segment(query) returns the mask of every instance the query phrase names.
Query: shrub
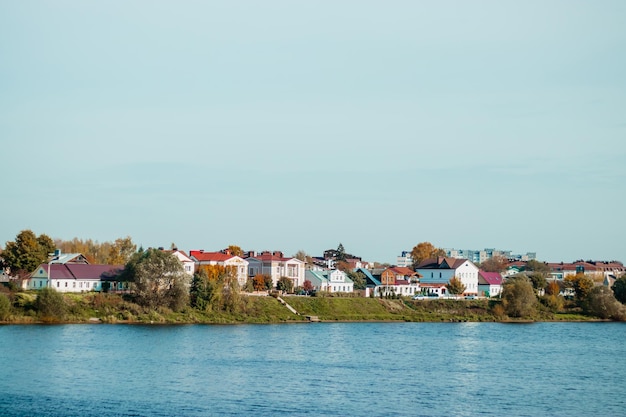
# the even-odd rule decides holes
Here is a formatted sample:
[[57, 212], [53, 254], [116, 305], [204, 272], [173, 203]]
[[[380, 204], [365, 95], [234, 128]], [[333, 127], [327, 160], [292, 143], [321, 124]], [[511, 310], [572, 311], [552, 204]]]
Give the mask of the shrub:
[[65, 316], [67, 312], [67, 306], [62, 294], [51, 288], [43, 288], [38, 294], [34, 304], [35, 309], [42, 320], [49, 322], [62, 320]]
[[541, 298], [542, 304], [546, 306], [548, 310], [554, 313], [561, 311], [564, 307], [565, 301], [563, 297], [556, 294], [552, 294]]
[[626, 312], [624, 307], [614, 296], [613, 291], [606, 287], [602, 286], [598, 286], [591, 290], [587, 296], [584, 303], [584, 311], [602, 319], [625, 320], [626, 318]]
[[0, 294], [0, 320], [4, 320], [3, 321], [8, 319], [11, 313], [12, 308], [11, 303], [9, 299], [5, 294], [1, 293]]

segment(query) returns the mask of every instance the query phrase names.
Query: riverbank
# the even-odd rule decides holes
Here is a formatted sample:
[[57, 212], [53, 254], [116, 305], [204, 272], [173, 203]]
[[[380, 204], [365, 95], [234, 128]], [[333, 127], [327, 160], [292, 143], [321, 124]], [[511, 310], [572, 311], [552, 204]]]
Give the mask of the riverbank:
[[150, 309], [140, 306], [117, 294], [87, 293], [86, 294], [64, 294], [65, 308], [62, 313], [44, 316], [34, 308], [35, 292], [14, 293], [12, 310], [0, 323], [9, 324], [66, 323], [188, 324], [301, 323], [310, 321], [313, 316], [318, 322], [392, 322], [396, 321], [415, 322], [524, 322], [547, 321], [593, 321], [598, 320], [573, 309], [554, 313], [540, 307], [532, 317], [512, 318], [502, 314], [499, 300], [422, 300], [400, 299], [283, 296], [284, 303], [273, 297], [242, 296], [237, 308], [230, 311], [201, 311], [188, 307], [178, 312], [164, 308]]

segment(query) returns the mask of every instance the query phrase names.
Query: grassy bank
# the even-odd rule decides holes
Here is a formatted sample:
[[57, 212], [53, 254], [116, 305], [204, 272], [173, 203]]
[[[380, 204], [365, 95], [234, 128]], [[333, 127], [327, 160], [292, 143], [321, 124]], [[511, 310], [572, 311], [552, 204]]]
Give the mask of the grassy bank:
[[[37, 310], [35, 292], [11, 293], [11, 309], [0, 320], [5, 323], [153, 323], [174, 324], [197, 323], [215, 324], [307, 322], [307, 316], [315, 316], [322, 321], [399, 321], [422, 322], [448, 322], [469, 321], [473, 322], [520, 321], [502, 315], [496, 307], [500, 302], [493, 300], [420, 300], [398, 299], [284, 296], [284, 300], [299, 313], [295, 315], [274, 297], [254, 296], [243, 296], [238, 308], [233, 311], [201, 311], [188, 307], [177, 313], [166, 308], [148, 309], [138, 305], [119, 295], [94, 293], [63, 295], [63, 308], [60, 313], [46, 315]], [[594, 319], [574, 311], [568, 311], [558, 314], [539, 309], [535, 316], [524, 319], [534, 321], [588, 321]]]

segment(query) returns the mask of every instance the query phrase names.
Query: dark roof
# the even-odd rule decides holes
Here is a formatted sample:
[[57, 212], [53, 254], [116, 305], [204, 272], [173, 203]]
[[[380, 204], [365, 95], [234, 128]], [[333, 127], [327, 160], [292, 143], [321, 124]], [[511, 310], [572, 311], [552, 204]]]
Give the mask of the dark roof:
[[429, 258], [424, 260], [418, 265], [416, 269], [456, 269], [463, 265], [466, 262], [468, 262], [468, 259], [447, 257], [439, 257], [437, 258]]
[[[72, 279], [87, 280], [85, 279], [99, 280], [114, 277], [120, 274], [124, 267], [123, 265], [101, 265], [79, 264], [50, 264], [50, 279]], [[43, 264], [39, 267], [47, 271], [48, 266], [47, 264]]]

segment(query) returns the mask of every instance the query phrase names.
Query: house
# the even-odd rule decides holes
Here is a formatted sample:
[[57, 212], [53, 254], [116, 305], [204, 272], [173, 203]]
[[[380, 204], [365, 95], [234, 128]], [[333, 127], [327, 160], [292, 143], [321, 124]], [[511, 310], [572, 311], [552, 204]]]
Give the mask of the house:
[[448, 284], [451, 278], [455, 277], [461, 281], [465, 287], [464, 295], [478, 295], [478, 273], [479, 269], [473, 263], [467, 259], [460, 259], [440, 256], [436, 258], [430, 258], [423, 261], [417, 266], [416, 270], [421, 276], [420, 281], [420, 285], [429, 284]]
[[333, 270], [306, 270], [305, 275], [305, 279], [310, 281], [313, 287], [317, 291], [324, 291], [334, 293], [342, 292], [345, 293], [349, 293], [353, 292], [354, 288], [353, 282], [344, 271], [335, 269]]
[[[99, 291], [103, 291], [103, 283], [115, 279], [120, 274], [124, 267], [123, 265], [96, 265], [80, 263], [76, 264], [71, 263], [59, 264], [42, 264], [32, 273], [30, 277], [22, 281], [22, 288], [27, 289], [40, 289], [48, 286], [60, 292], [76, 292]], [[128, 286], [128, 283], [120, 283], [119, 289], [123, 289]]]
[[420, 292], [426, 295], [430, 296], [445, 297], [448, 293], [447, 285], [443, 283], [420, 283]]
[[260, 254], [250, 253], [246, 260], [248, 263], [248, 273], [250, 277], [254, 277], [260, 274], [266, 275], [272, 278], [273, 287], [276, 287], [277, 283], [281, 277], [286, 277], [292, 280], [295, 288], [302, 286], [305, 280], [305, 262], [293, 257], [285, 257], [282, 252], [278, 251], [271, 252], [265, 251]]
[[175, 256], [181, 263], [186, 274], [193, 276], [195, 271], [195, 261], [188, 256], [185, 252], [175, 248], [171, 250], [166, 250], [160, 249]]
[[190, 259], [194, 261], [197, 267], [205, 265], [216, 265], [233, 268], [236, 273], [237, 279], [240, 286], [244, 286], [246, 284], [248, 277], [248, 267], [249, 261], [238, 256], [231, 254], [229, 250], [227, 249], [217, 252], [206, 252], [203, 250], [192, 250], [189, 255]]
[[480, 270], [478, 274], [478, 293], [480, 296], [491, 297], [495, 297], [500, 296], [502, 290], [503, 280], [502, 275], [498, 272], [487, 272]]
[[396, 267], [398, 266], [389, 268], [383, 270], [380, 275], [381, 289], [385, 295], [390, 294], [397, 295], [412, 296], [420, 291], [420, 286], [419, 281], [420, 275], [411, 269], [406, 267]]
[[380, 276], [373, 276], [371, 269], [361, 268], [357, 268], [353, 272], [362, 274], [365, 278], [366, 284], [365, 297], [374, 296], [379, 296], [379, 290], [381, 287]]

